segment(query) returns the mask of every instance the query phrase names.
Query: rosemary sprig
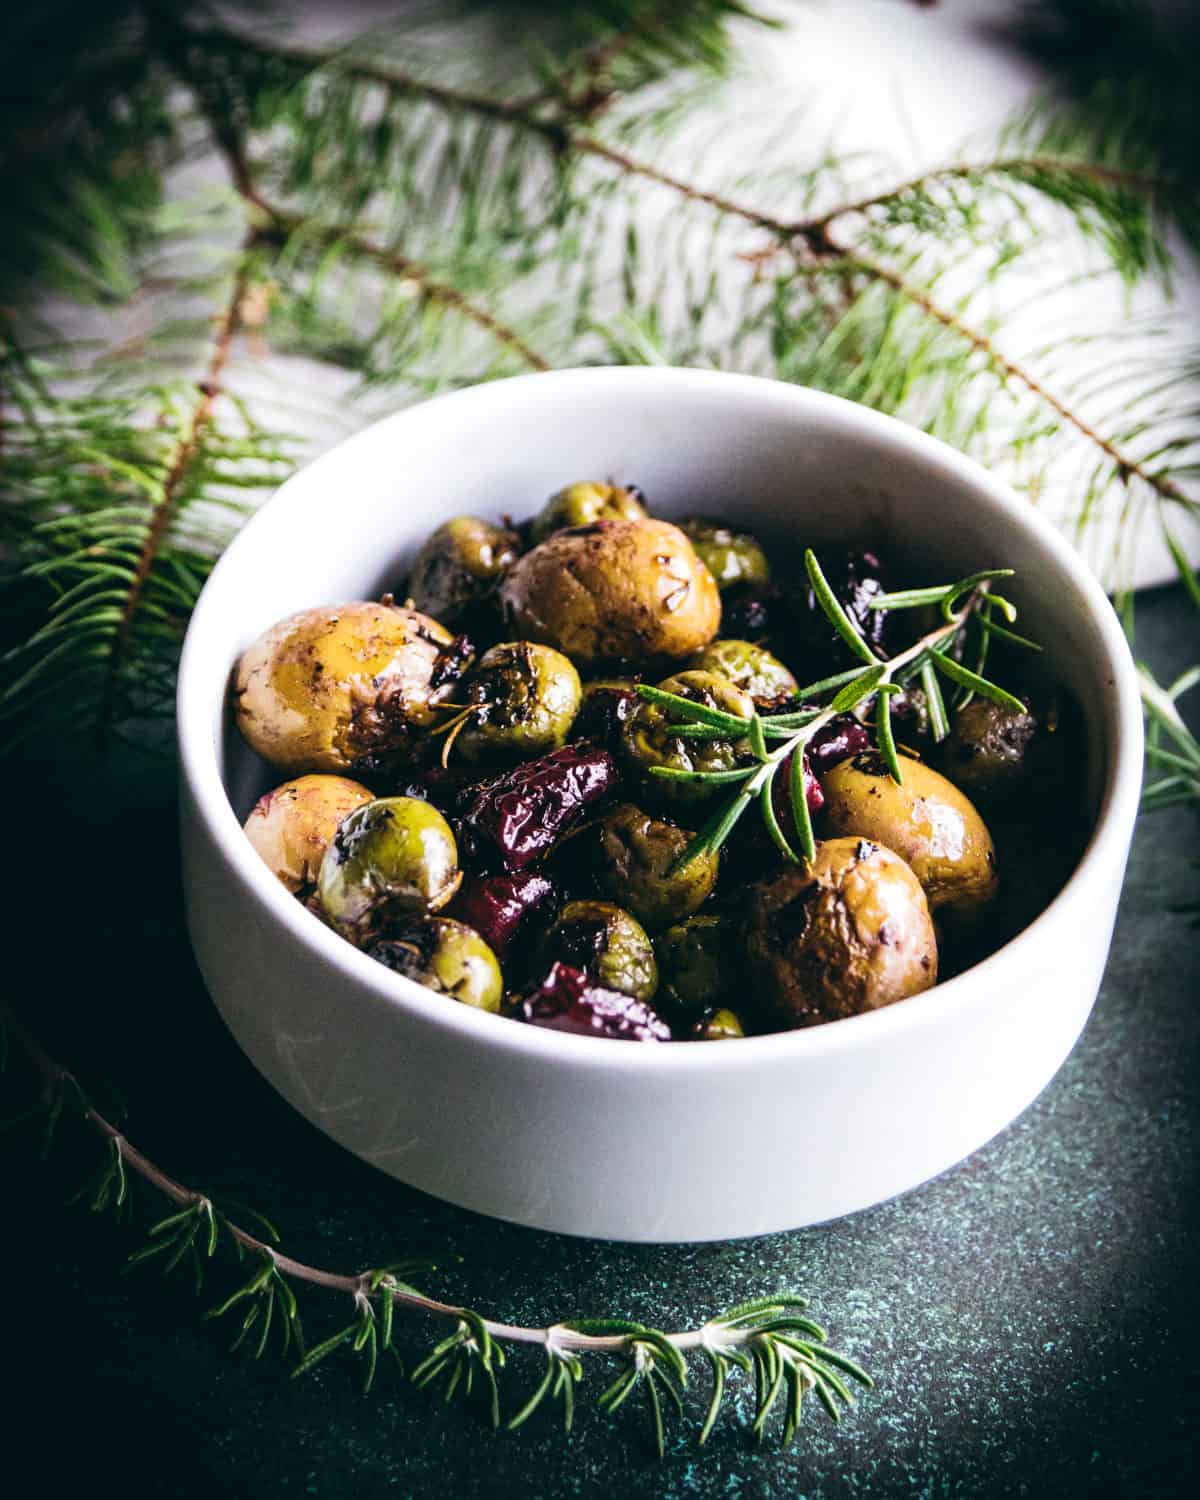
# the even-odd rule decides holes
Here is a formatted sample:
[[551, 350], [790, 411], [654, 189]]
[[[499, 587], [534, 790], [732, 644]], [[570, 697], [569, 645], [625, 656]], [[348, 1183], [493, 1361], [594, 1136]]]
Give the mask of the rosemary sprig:
[[[913, 677], [920, 679], [929, 701], [931, 729], [939, 741], [949, 732], [948, 716], [937, 677], [939, 673], [969, 696], [979, 694], [1021, 712], [1022, 702], [982, 674], [983, 656], [977, 653], [975, 670], [962, 666], [948, 651], [970, 621], [977, 621], [984, 644], [991, 632], [1036, 650], [1037, 646], [994, 622], [995, 611], [1015, 620], [1015, 606], [990, 591], [993, 581], [1012, 576], [1012, 569], [985, 569], [951, 583], [881, 595], [870, 606], [876, 609], [939, 608], [943, 622], [897, 655], [886, 659], [873, 649], [836, 598], [811, 548], [803, 558], [815, 597], [839, 637], [858, 659], [859, 666], [800, 689], [803, 700], [836, 690], [827, 708], [806, 707], [783, 715], [739, 717], [652, 686], [638, 685], [641, 698], [668, 711], [667, 731], [681, 736], [730, 739], [746, 745], [754, 760], [743, 766], [715, 772], [653, 766], [649, 773], [661, 779], [712, 785], [737, 784], [731, 799], [719, 805], [675, 863], [676, 870], [720, 848], [750, 804], [757, 801], [768, 833], [783, 858], [791, 862], [812, 861], [815, 842], [804, 789], [804, 752], [814, 735], [832, 720], [875, 697], [876, 744], [892, 778], [902, 783], [903, 771], [891, 727], [889, 698]], [[790, 765], [788, 796], [799, 855], [780, 825], [774, 806], [774, 780], [785, 765]]]
[[[699, 1441], [707, 1440], [722, 1405], [730, 1369], [759, 1377], [753, 1429], [760, 1440], [781, 1392], [789, 1393], [783, 1440], [795, 1438], [801, 1396], [812, 1389], [835, 1421], [851, 1398], [839, 1371], [869, 1386], [872, 1380], [852, 1360], [827, 1348], [824, 1330], [801, 1316], [805, 1301], [792, 1291], [741, 1304], [700, 1327], [673, 1333], [619, 1318], [577, 1318], [538, 1329], [512, 1325], [427, 1295], [406, 1279], [415, 1272], [436, 1270], [432, 1261], [411, 1259], [348, 1275], [305, 1264], [282, 1251], [275, 1228], [249, 1209], [239, 1210], [260, 1228], [256, 1234], [232, 1219], [225, 1207], [164, 1173], [94, 1108], [72, 1074], [52, 1060], [5, 1006], [0, 1005], [0, 1035], [10, 1033], [43, 1081], [40, 1111], [54, 1120], [56, 1137], [69, 1120], [85, 1127], [103, 1141], [104, 1160], [81, 1194], [95, 1211], [126, 1212], [134, 1176], [168, 1199], [172, 1211], [149, 1226], [147, 1243], [129, 1257], [129, 1267], [160, 1263], [166, 1275], [187, 1261], [195, 1269], [197, 1290], [210, 1267], [221, 1275], [230, 1262], [243, 1268], [240, 1280], [204, 1315], [211, 1320], [240, 1317], [232, 1346], [259, 1360], [272, 1348], [293, 1361], [293, 1375], [304, 1375], [340, 1351], [362, 1361], [364, 1394], [372, 1388], [385, 1352], [399, 1378], [406, 1370], [396, 1343], [396, 1311], [415, 1311], [453, 1324], [413, 1366], [405, 1378], [418, 1390], [440, 1384], [444, 1401], [467, 1398], [481, 1388], [490, 1425], [517, 1431], [547, 1401], [562, 1403], [565, 1431], [571, 1432], [587, 1360], [617, 1359], [622, 1367], [596, 1398], [600, 1411], [612, 1416], [637, 1392], [643, 1396], [655, 1449], [661, 1458], [666, 1447], [666, 1412], [684, 1415], [681, 1392], [689, 1381], [688, 1356], [702, 1353], [714, 1371], [714, 1388]], [[296, 1288], [302, 1284], [351, 1299], [351, 1318], [311, 1347], [305, 1343]], [[509, 1347], [539, 1346], [546, 1359], [543, 1377], [506, 1422], [502, 1414], [501, 1384]]]

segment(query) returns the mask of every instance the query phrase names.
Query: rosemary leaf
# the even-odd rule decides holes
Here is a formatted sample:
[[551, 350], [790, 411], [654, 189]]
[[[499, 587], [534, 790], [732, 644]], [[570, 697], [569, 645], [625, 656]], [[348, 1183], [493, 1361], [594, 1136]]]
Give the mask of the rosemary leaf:
[[789, 798], [796, 835], [804, 861], [810, 864], [815, 857], [816, 846], [808, 804], [804, 773], [804, 755], [802, 747], [798, 746], [792, 753], [789, 774]]
[[759, 795], [763, 819], [772, 840], [784, 858], [790, 862], [799, 863], [798, 858], [788, 842], [777, 819], [773, 804], [773, 783], [769, 778], [763, 784]]
[[925, 696], [930, 722], [930, 726], [935, 742], [939, 743], [946, 738], [950, 731], [949, 720], [941, 687], [931, 662], [927, 659], [921, 663], [920, 680]]
[[847, 712], [861, 701], [874, 693], [887, 675], [888, 669], [886, 665], [880, 663], [861, 672], [836, 694], [831, 706], [834, 712], [839, 713]]
[[1021, 713], [1025, 713], [1025, 705], [1018, 698], [939, 652], [935, 651], [931, 656], [932, 662], [948, 679], [969, 690]]
[[726, 735], [738, 738], [744, 737], [747, 731], [746, 720], [676, 694], [645, 684], [637, 684], [637, 694], [645, 700], [670, 709], [685, 721], [694, 722], [723, 730]]
[[805, 565], [815, 596], [823, 611], [849, 649], [865, 663], [874, 664], [878, 662], [878, 658], [844, 610], [824, 576], [814, 552], [810, 547], [804, 554]]
[[901, 765], [896, 748], [892, 730], [889, 700], [891, 695], [900, 690], [895, 684], [888, 683], [881, 686], [878, 693], [876, 707], [876, 736], [879, 750], [893, 780], [898, 784], [902, 784], [903, 780]]

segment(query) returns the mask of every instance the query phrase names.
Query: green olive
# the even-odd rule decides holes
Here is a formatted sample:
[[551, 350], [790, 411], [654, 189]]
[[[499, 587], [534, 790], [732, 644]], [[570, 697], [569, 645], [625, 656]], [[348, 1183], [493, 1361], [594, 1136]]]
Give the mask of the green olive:
[[658, 1001], [660, 1007], [675, 1016], [691, 1019], [716, 1006], [736, 981], [735, 936], [728, 919], [714, 914], [700, 914], [669, 928], [655, 939], [655, 949], [660, 978]]
[[[671, 804], [701, 804], [727, 788], [721, 783], [696, 782], [655, 775], [652, 768], [664, 768], [669, 771], [727, 771], [744, 764], [749, 754], [746, 741], [695, 737], [676, 733], [668, 726], [674, 722], [670, 708], [643, 700], [624, 726], [622, 740], [624, 752], [633, 766], [642, 773], [644, 790], [656, 800]], [[716, 673], [704, 671], [684, 671], [664, 679], [658, 686], [666, 691], [747, 720], [754, 714], [754, 705], [750, 696]]]
[[386, 600], [376, 603], [362, 601], [303, 610], [276, 623], [245, 651], [236, 670], [235, 695], [238, 726], [252, 749], [288, 773], [351, 770], [367, 758], [403, 752], [436, 721], [440, 703], [455, 692], [456, 682], [469, 662], [470, 650], [434, 619]]
[[937, 945], [924, 891], [913, 872], [897, 854], [866, 838], [837, 838], [820, 844], [811, 867], [786, 866], [751, 888], [746, 949], [752, 982], [776, 1017], [791, 1026], [804, 1026], [843, 1018], [885, 1006], [930, 988], [937, 979]]
[[246, 836], [265, 863], [289, 891], [305, 900], [312, 893], [323, 857], [342, 820], [352, 811], [374, 799], [368, 788], [344, 777], [318, 774], [293, 779], [262, 795], [244, 824]]
[[901, 759], [902, 783], [896, 784], [879, 754], [867, 750], [833, 767], [822, 779], [825, 827], [834, 835], [857, 835], [885, 845], [908, 863], [924, 889], [931, 909], [947, 908], [962, 916], [974, 915], [994, 897], [998, 886], [993, 839], [976, 808], [950, 781], [918, 760]]
[[647, 515], [640, 490], [633, 486], [618, 486], [596, 482], [580, 482], [569, 486], [554, 494], [532, 522], [531, 537], [534, 543], [540, 542], [556, 531], [606, 520], [618, 521], [644, 519]]
[[736, 584], [764, 585], [770, 581], [770, 566], [762, 547], [752, 535], [735, 531], [714, 519], [692, 515], [678, 524], [690, 538], [697, 553], [708, 568], [722, 591]]
[[748, 641], [733, 639], [716, 639], [687, 662], [688, 669], [712, 672], [721, 676], [749, 695], [758, 707], [769, 707], [795, 698], [798, 692], [798, 682], [785, 665], [768, 651]]
[[369, 955], [393, 970], [428, 988], [469, 1006], [494, 1013], [500, 1010], [503, 993], [503, 976], [495, 954], [474, 929], [451, 918], [433, 916], [403, 925], [370, 946]]
[[444, 523], [430, 535], [418, 554], [407, 585], [413, 607], [447, 624], [453, 624], [469, 608], [489, 595], [520, 554], [514, 532], [472, 516], [462, 516]]
[[735, 1012], [726, 1008], [718, 1008], [703, 1015], [691, 1028], [690, 1035], [692, 1039], [706, 1041], [737, 1039], [744, 1038], [745, 1032], [741, 1019]]
[[953, 783], [970, 796], [994, 800], [1026, 782], [1033, 773], [1032, 760], [1036, 752], [1040, 726], [1038, 719], [1029, 711], [1022, 712], [984, 698], [976, 698], [955, 714], [949, 735], [941, 744], [941, 764]]
[[612, 807], [599, 826], [599, 866], [596, 879], [605, 896], [622, 901], [648, 930], [654, 933], [695, 913], [713, 891], [719, 868], [719, 853], [708, 850], [678, 869], [672, 868], [695, 836], [672, 822], [655, 818], [629, 802]]
[[588, 974], [604, 988], [622, 993], [644, 1002], [652, 1000], [659, 984], [654, 948], [645, 931], [632, 915], [612, 903], [580, 899], [567, 904], [545, 937], [541, 953], [548, 959], [556, 959]]
[[457, 749], [471, 762], [502, 756], [533, 757], [562, 747], [581, 703], [580, 677], [570, 660], [552, 647], [521, 641], [496, 645], [485, 652], [467, 686], [465, 697], [476, 709], [457, 736]]
[[461, 880], [454, 835], [443, 816], [431, 804], [412, 797], [389, 797], [373, 800], [350, 814], [341, 823], [321, 863], [318, 879], [319, 907], [332, 926], [356, 943], [373, 936], [384, 921], [403, 913], [423, 914], [436, 910], [452, 898]]

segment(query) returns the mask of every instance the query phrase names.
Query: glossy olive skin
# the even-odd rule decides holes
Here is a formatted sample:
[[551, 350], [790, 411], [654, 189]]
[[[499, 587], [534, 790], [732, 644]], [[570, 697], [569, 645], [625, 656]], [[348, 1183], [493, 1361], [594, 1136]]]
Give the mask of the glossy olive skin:
[[732, 986], [738, 961], [737, 935], [728, 919], [715, 914], [698, 914], [662, 932], [654, 941], [659, 970], [658, 1006], [674, 1017], [689, 1021], [699, 1018], [704, 1011], [718, 1007], [723, 996]]
[[552, 645], [566, 654], [581, 669], [611, 660], [683, 659], [706, 645], [716, 635], [720, 621], [720, 600], [716, 584], [681, 531], [668, 523], [651, 520], [603, 521], [554, 533], [519, 559], [502, 583], [499, 596], [503, 616], [514, 635]]
[[698, 855], [680, 869], [671, 870], [695, 836], [675, 823], [653, 817], [631, 803], [622, 803], [611, 809], [599, 824], [596, 881], [603, 894], [625, 905], [651, 934], [678, 922], [697, 911], [713, 892], [719, 869], [719, 854], [713, 850]]
[[427, 914], [451, 900], [461, 880], [455, 838], [445, 818], [431, 804], [411, 797], [379, 798], [359, 808], [342, 821], [322, 861], [318, 877], [318, 896], [321, 912], [340, 933], [359, 943], [376, 934], [385, 921], [408, 913]]
[[680, 527], [691, 540], [696, 551], [711, 573], [722, 591], [736, 585], [766, 585], [770, 580], [770, 566], [762, 547], [752, 535], [735, 531], [717, 520], [700, 516], [690, 516], [680, 521]]
[[466, 701], [476, 706], [476, 711], [456, 737], [455, 748], [467, 761], [528, 758], [558, 749], [563, 745], [582, 701], [579, 674], [568, 658], [549, 646], [521, 641], [498, 644], [483, 654], [465, 690]]
[[995, 851], [989, 831], [975, 806], [951, 782], [922, 762], [901, 757], [902, 784], [896, 785], [879, 754], [869, 750], [842, 762], [821, 778], [826, 801], [822, 825], [833, 835], [855, 835], [881, 843], [905, 860], [921, 883], [931, 909], [946, 909], [964, 917], [975, 915], [994, 898], [998, 886]]
[[474, 929], [449, 917], [431, 916], [402, 926], [371, 945], [368, 954], [393, 970], [436, 992], [474, 1008], [496, 1013], [500, 1011], [504, 986], [502, 971], [494, 953]]
[[642, 927], [630, 913], [612, 903], [578, 899], [566, 905], [544, 939], [541, 951], [543, 961], [558, 961], [583, 971], [605, 989], [621, 993], [643, 1002], [652, 1000], [658, 987], [658, 973], [653, 944]]
[[466, 644], [428, 616], [390, 603], [355, 602], [303, 610], [276, 623], [243, 654], [237, 669], [234, 692], [239, 729], [251, 747], [272, 764], [293, 775], [308, 771], [347, 772], [368, 757], [401, 752], [436, 721], [438, 704], [451, 695], [468, 661]]
[[489, 596], [519, 555], [518, 539], [513, 532], [471, 515], [448, 520], [429, 536], [417, 556], [407, 586], [413, 607], [446, 624], [455, 624], [465, 612]]
[[920, 882], [899, 855], [865, 838], [838, 838], [820, 844], [811, 867], [788, 866], [751, 887], [746, 948], [752, 979], [777, 1023], [799, 1027], [845, 1018], [903, 1000], [935, 985], [937, 977], [937, 947], [932, 920]]
[[[622, 752], [630, 767], [642, 775], [642, 787], [649, 798], [668, 805], [693, 805], [705, 803], [728, 789], [724, 784], [682, 781], [651, 774], [654, 767], [683, 771], [722, 771], [734, 769], [745, 761], [749, 753], [745, 740], [691, 738], [673, 733], [667, 726], [676, 722], [669, 707], [644, 700], [623, 728]], [[657, 685], [660, 689], [747, 720], [755, 712], [752, 699], [726, 679], [712, 672], [686, 671], [669, 676]]]
[[797, 697], [798, 682], [788, 668], [771, 653], [749, 641], [719, 637], [688, 661], [688, 669], [716, 673], [751, 696], [757, 707], [765, 709], [786, 704]]
[[344, 777], [316, 774], [293, 779], [262, 795], [243, 825], [247, 838], [271, 871], [291, 893], [306, 899], [312, 894], [322, 860], [342, 820], [357, 808], [373, 800], [373, 793], [363, 785]]
[[718, 1008], [703, 1015], [692, 1027], [689, 1034], [692, 1040], [709, 1041], [740, 1039], [745, 1037], [745, 1030], [741, 1019], [736, 1012], [726, 1008]]
[[953, 716], [950, 733], [940, 746], [940, 762], [946, 773], [961, 790], [970, 796], [993, 801], [1006, 796], [1023, 785], [1036, 770], [1040, 722], [1030, 711], [1022, 712], [978, 696]]
[[530, 534], [532, 542], [539, 543], [555, 532], [564, 529], [590, 525], [599, 521], [624, 521], [645, 519], [647, 515], [641, 491], [635, 486], [618, 486], [597, 482], [580, 482], [566, 487], [553, 495], [531, 524]]

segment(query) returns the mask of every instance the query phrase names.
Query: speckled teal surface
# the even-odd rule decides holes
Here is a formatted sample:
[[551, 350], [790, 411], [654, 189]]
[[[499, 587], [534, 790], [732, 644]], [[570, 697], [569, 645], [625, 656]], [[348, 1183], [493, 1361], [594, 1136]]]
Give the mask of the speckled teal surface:
[[[30, 1017], [88, 1078], [113, 1081], [130, 1106], [129, 1133], [179, 1177], [251, 1202], [281, 1223], [291, 1253], [347, 1271], [417, 1248], [454, 1245], [467, 1260], [430, 1287], [519, 1322], [608, 1311], [671, 1327], [691, 1325], [735, 1299], [788, 1286], [805, 1287], [833, 1342], [875, 1371], [880, 1383], [837, 1430], [815, 1406], [794, 1449], [755, 1448], [729, 1409], [702, 1455], [691, 1444], [708, 1381], [697, 1365], [687, 1433], [674, 1425], [665, 1463], [654, 1461], [632, 1402], [610, 1422], [585, 1403], [572, 1443], [539, 1414], [520, 1435], [499, 1435], [384, 1374], [373, 1397], [358, 1396], [353, 1369], [335, 1359], [303, 1382], [225, 1354], [229, 1335], [200, 1320], [185, 1288], [116, 1276], [128, 1239], [61, 1203], [63, 1185], [11, 1150], [4, 1203], [8, 1368], [19, 1377], [8, 1399], [10, 1456], [28, 1442], [57, 1496], [74, 1480], [120, 1484], [124, 1494], [314, 1496], [638, 1495], [730, 1497], [1164, 1495], [1191, 1493], [1196, 1461], [1197, 1189], [1198, 979], [1196, 930], [1163, 908], [1195, 887], [1196, 819], [1163, 815], [1139, 828], [1105, 987], [1082, 1041], [1045, 1094], [1007, 1131], [963, 1165], [904, 1198], [828, 1226], [746, 1242], [677, 1249], [570, 1241], [486, 1221], [409, 1192], [348, 1157], [299, 1120], [258, 1080], [219, 1026], [194, 973], [181, 932], [168, 784], [136, 769], [121, 786], [60, 788], [59, 814], [74, 806], [70, 837], [93, 840], [80, 914], [64, 931], [61, 904], [26, 903], [16, 944], [32, 975], [23, 1000]], [[1165, 674], [1197, 656], [1195, 616], [1174, 590], [1146, 599], [1139, 609], [1140, 648]], [[514, 1355], [507, 1386], [511, 1410], [538, 1375], [534, 1361]], [[333, 1311], [316, 1299], [308, 1326], [316, 1334]]]

